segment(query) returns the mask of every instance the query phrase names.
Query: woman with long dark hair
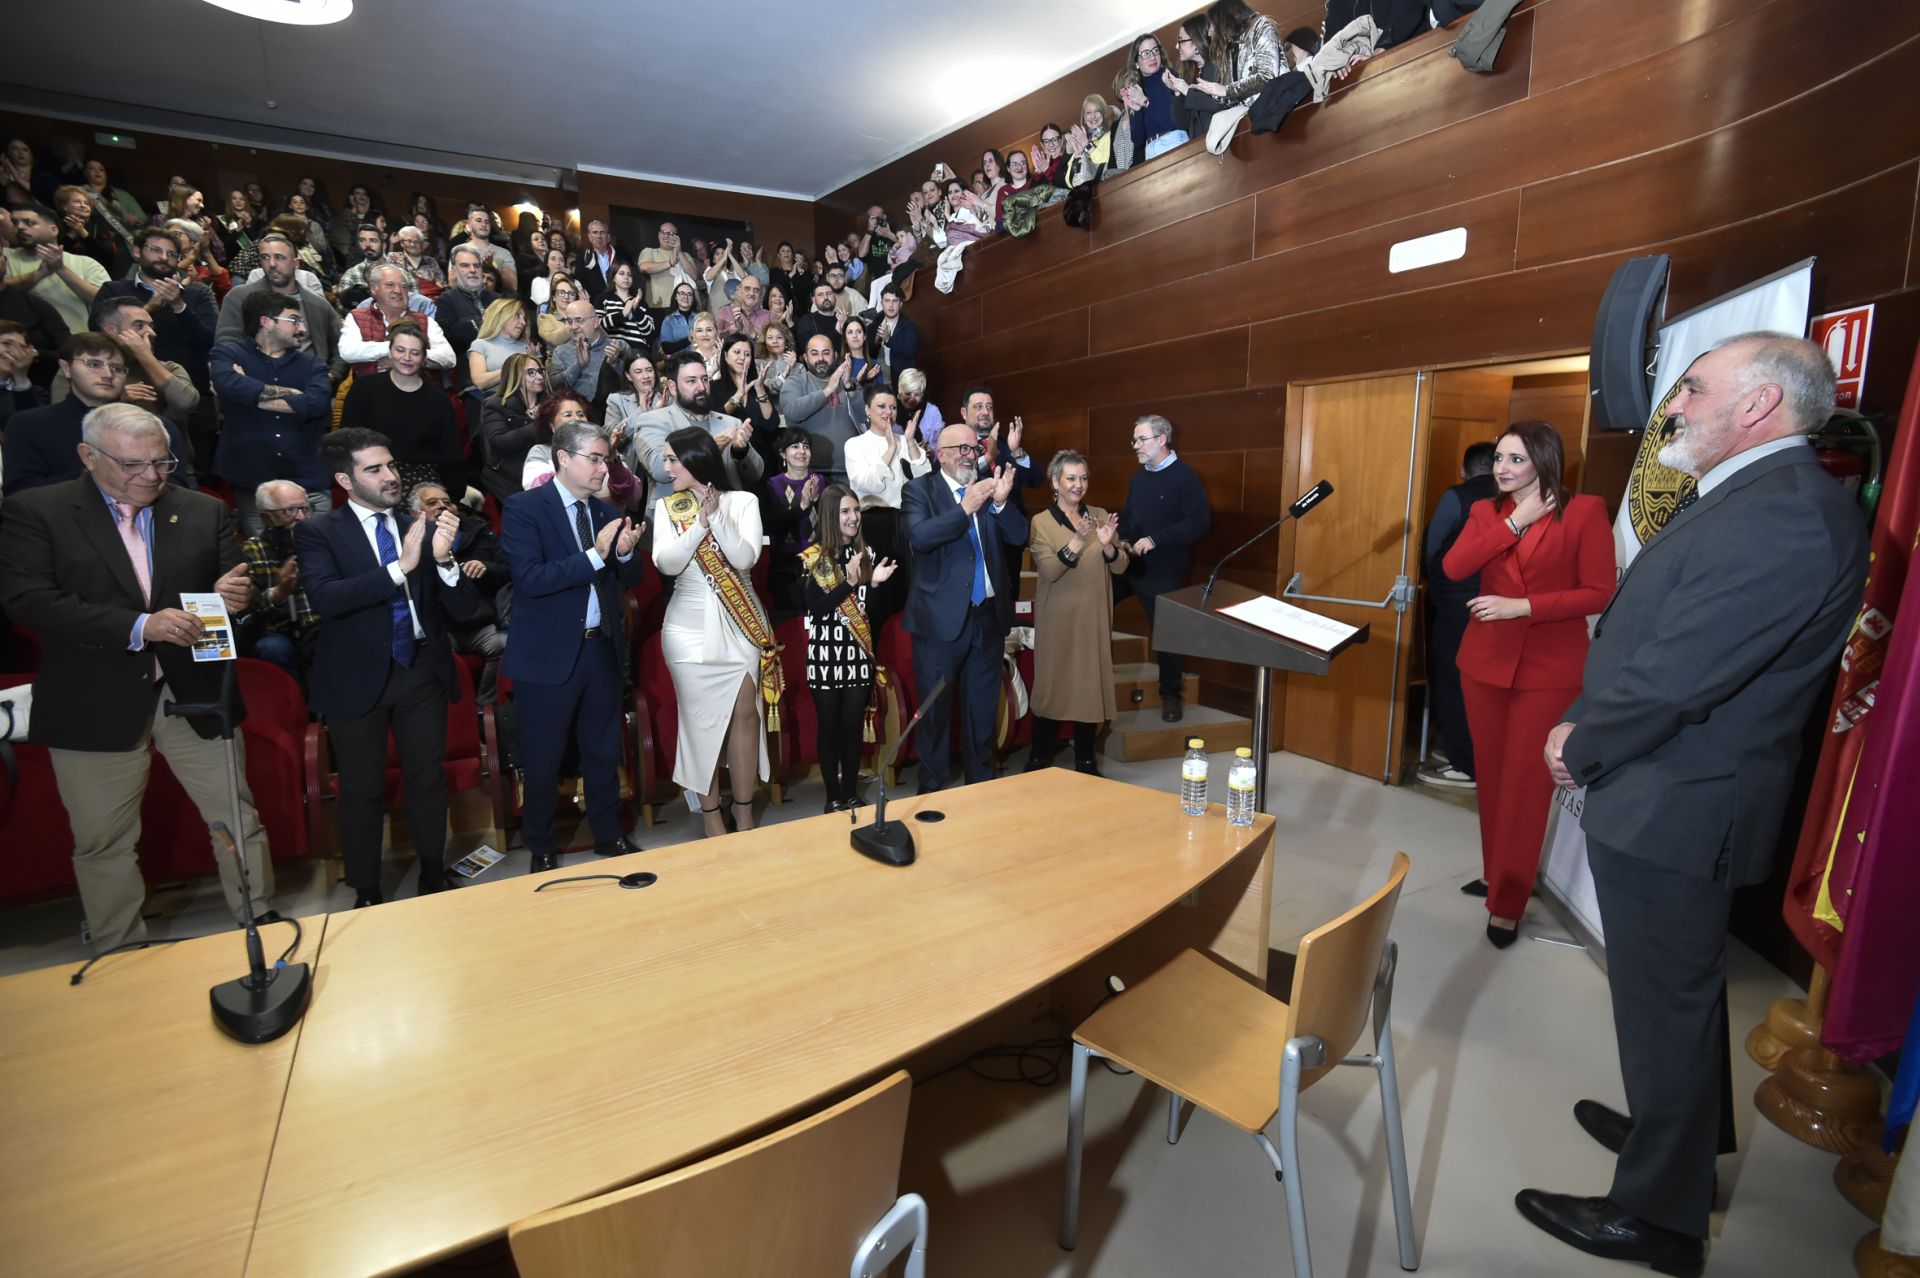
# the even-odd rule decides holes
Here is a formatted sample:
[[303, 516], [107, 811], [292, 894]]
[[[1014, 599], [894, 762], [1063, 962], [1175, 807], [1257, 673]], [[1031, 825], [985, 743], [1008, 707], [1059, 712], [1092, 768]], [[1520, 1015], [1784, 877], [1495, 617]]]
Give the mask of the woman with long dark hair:
[[762, 530], [759, 505], [753, 494], [727, 490], [726, 470], [710, 432], [695, 426], [668, 435], [665, 462], [673, 488], [652, 507], [653, 560], [662, 575], [677, 579], [661, 626], [662, 647], [675, 690], [679, 715], [673, 781], [698, 799], [709, 838], [726, 833], [718, 771], [724, 757], [728, 769], [733, 815], [738, 829], [752, 829], [755, 781], [770, 776], [762, 709], [777, 704], [783, 681], [770, 623], [752, 587], [750, 573], [761, 552]]
[[674, 287], [670, 295], [671, 311], [660, 321], [658, 337], [662, 354], [671, 355], [687, 348], [691, 341], [693, 324], [700, 313], [696, 309], [696, 292], [691, 284], [681, 282]]
[[876, 738], [880, 708], [875, 699], [875, 650], [878, 621], [868, 616], [869, 586], [880, 587], [895, 574], [897, 562], [871, 553], [862, 537], [860, 500], [846, 487], [836, 484], [826, 488], [820, 501], [824, 512], [818, 537], [800, 556], [807, 642], [807, 683], [817, 713], [816, 750], [826, 796], [823, 812], [846, 810], [857, 802], [860, 765], [865, 743]]
[[1588, 641], [1587, 617], [1605, 610], [1616, 580], [1614, 544], [1604, 504], [1595, 496], [1570, 496], [1564, 484], [1564, 455], [1560, 436], [1546, 421], [1514, 422], [1497, 443], [1494, 471], [1499, 497], [1474, 503], [1458, 537], [1441, 562], [1446, 575], [1457, 582], [1478, 574], [1481, 593], [1468, 601], [1469, 624], [1457, 657], [1475, 758], [1484, 873], [1461, 891], [1487, 897], [1487, 938], [1499, 949], [1512, 944], [1533, 886], [1554, 786], [1542, 752], [1545, 738], [1580, 691]]
[[780, 414], [771, 394], [762, 384], [755, 360], [755, 339], [743, 333], [733, 333], [722, 339], [720, 346], [720, 368], [711, 383], [710, 396], [714, 411], [747, 423], [752, 430], [751, 445], [763, 460], [763, 473], [772, 474], [781, 468], [774, 442], [780, 428]]
[[[880, 383], [865, 390], [867, 431], [847, 441], [842, 450], [850, 488], [861, 500], [864, 540], [880, 554], [897, 557], [903, 564], [910, 564], [910, 549], [898, 531], [904, 488], [908, 481], [931, 472], [933, 462], [917, 428], [900, 424], [898, 398], [890, 388]], [[879, 591], [871, 602], [871, 613], [877, 625], [904, 608], [907, 579], [904, 572], [891, 588]]]
[[652, 350], [658, 333], [656, 322], [644, 303], [644, 292], [634, 267], [625, 261], [617, 261], [612, 269], [607, 291], [594, 302], [600, 313], [604, 329], [610, 337], [624, 342], [635, 349]]

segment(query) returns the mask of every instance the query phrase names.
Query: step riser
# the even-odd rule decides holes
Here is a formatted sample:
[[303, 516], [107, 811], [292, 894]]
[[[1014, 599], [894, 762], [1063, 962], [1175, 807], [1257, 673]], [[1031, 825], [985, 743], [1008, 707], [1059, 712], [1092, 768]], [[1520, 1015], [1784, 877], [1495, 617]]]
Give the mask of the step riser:
[[[1162, 705], [1157, 676], [1151, 679], [1141, 680], [1116, 680], [1115, 688], [1116, 704], [1120, 710], [1135, 709], [1159, 709]], [[1187, 705], [1197, 704], [1198, 695], [1198, 674], [1188, 673], [1183, 676], [1183, 699]], [[1136, 692], [1142, 695], [1138, 702], [1131, 700]]]
[[1252, 745], [1252, 725], [1249, 720], [1239, 719], [1234, 721], [1201, 725], [1167, 724], [1160, 727], [1108, 733], [1102, 748], [1107, 757], [1129, 762], [1178, 758], [1185, 753], [1187, 738], [1196, 734], [1202, 736], [1210, 754]]

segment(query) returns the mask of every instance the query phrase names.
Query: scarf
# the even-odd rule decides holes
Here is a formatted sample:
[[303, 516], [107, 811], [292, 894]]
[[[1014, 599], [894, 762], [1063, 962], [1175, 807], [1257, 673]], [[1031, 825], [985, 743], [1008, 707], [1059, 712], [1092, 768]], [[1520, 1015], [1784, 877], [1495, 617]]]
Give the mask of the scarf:
[[[716, 595], [739, 630], [760, 650], [760, 690], [767, 709], [767, 730], [780, 732], [778, 705], [784, 693], [784, 674], [772, 628], [756, 596], [721, 552], [710, 535], [703, 535], [694, 556]], [[675, 491], [664, 499], [666, 513], [677, 531], [683, 534], [698, 521], [700, 501], [689, 491]]]

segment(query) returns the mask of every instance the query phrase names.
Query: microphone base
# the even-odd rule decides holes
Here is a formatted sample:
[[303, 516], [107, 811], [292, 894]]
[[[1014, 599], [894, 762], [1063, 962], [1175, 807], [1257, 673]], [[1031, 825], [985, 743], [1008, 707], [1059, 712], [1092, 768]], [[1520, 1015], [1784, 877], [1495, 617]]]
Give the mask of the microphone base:
[[904, 822], [878, 820], [865, 826], [855, 828], [851, 833], [852, 847], [863, 855], [883, 864], [899, 867], [914, 864], [916, 854], [911, 833]]
[[264, 982], [256, 986], [254, 977], [250, 975], [212, 987], [210, 997], [212, 1013], [218, 1026], [233, 1039], [249, 1044], [260, 1044], [274, 1040], [288, 1032], [303, 1015], [311, 995], [311, 971], [307, 963], [298, 963], [264, 972]]

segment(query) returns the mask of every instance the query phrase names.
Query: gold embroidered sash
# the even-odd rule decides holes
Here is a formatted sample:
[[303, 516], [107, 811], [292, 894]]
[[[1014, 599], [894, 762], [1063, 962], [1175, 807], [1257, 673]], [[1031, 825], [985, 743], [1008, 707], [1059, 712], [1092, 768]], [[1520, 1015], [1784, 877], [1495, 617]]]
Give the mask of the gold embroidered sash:
[[[711, 535], [702, 535], [694, 557], [737, 628], [760, 650], [760, 692], [767, 709], [767, 730], [780, 731], [778, 704], [784, 692], [784, 674], [772, 628], [749, 584], [724, 557]], [[678, 532], [684, 533], [699, 520], [699, 499], [690, 491], [675, 491], [663, 499], [667, 516]]]
[[[863, 720], [863, 743], [873, 743], [878, 740], [876, 722], [889, 681], [887, 671], [878, 661], [869, 621], [858, 604], [857, 590], [850, 590], [837, 606], [836, 612], [874, 667], [874, 680]], [[823, 591], [830, 592], [845, 580], [840, 569], [816, 542], [801, 553], [802, 567]]]

